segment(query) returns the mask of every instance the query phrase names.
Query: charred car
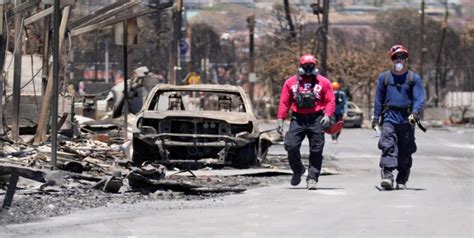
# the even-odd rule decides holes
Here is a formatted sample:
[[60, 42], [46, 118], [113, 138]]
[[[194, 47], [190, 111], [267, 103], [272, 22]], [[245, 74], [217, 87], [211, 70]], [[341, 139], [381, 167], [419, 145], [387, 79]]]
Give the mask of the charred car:
[[204, 84], [196, 85], [179, 86], [164, 84], [158, 84], [151, 90], [146, 99], [142, 109], [137, 116], [136, 127], [133, 128], [133, 151], [132, 160], [139, 165], [146, 161], [152, 161], [167, 165], [175, 165], [185, 163], [199, 163], [229, 165], [240, 168], [246, 168], [254, 165], [265, 156], [272, 141], [260, 131], [258, 122], [253, 112], [250, 99], [241, 87], [228, 85], [208, 85]]

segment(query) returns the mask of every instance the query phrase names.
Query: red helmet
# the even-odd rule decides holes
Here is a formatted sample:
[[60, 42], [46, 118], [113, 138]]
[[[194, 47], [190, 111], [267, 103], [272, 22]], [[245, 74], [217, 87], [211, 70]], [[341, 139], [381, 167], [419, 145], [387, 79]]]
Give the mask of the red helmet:
[[390, 48], [389, 53], [390, 58], [393, 58], [394, 55], [398, 53], [402, 53], [402, 54], [406, 55], [407, 58], [409, 56], [408, 51], [403, 45], [395, 45]]
[[301, 56], [300, 61], [300, 65], [305, 65], [303, 64], [311, 63], [315, 65], [317, 64], [317, 61], [314, 55], [310, 54], [305, 54]]
[[324, 129], [325, 133], [330, 134], [335, 134], [341, 131], [343, 127], [344, 123], [342, 120], [334, 124], [329, 128], [325, 130]]
[[332, 86], [333, 90], [339, 90], [340, 88], [340, 84], [337, 82], [332, 82]]

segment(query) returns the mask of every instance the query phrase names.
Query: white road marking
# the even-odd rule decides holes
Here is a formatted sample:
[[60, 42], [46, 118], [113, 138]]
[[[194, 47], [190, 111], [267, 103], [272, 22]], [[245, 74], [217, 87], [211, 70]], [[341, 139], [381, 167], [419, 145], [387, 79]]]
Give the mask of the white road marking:
[[[381, 155], [377, 154], [378, 155], [372, 154], [366, 154], [346, 153], [337, 153], [335, 154], [331, 154], [331, 156], [333, 156], [338, 159], [358, 159], [362, 158], [373, 159], [379, 159]], [[434, 159], [441, 160], [456, 161], [465, 160], [469, 160], [472, 158], [465, 157], [461, 157], [441, 156], [437, 156], [418, 154], [414, 154], [413, 157], [415, 159]]]
[[332, 190], [327, 190], [320, 189], [316, 190], [311, 190], [311, 192], [318, 193], [325, 195], [347, 195], [346, 193], [342, 191]]
[[448, 146], [457, 148], [468, 149], [474, 150], [474, 145], [466, 144], [448, 144], [450, 143], [446, 144]]

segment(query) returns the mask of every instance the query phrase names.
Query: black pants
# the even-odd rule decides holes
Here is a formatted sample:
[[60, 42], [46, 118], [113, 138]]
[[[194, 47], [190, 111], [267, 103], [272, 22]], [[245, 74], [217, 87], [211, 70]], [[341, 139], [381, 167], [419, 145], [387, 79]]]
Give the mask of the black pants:
[[393, 124], [389, 122], [383, 122], [382, 127], [382, 133], [378, 145], [378, 147], [382, 152], [379, 165], [382, 168], [392, 170], [396, 168], [399, 172], [396, 179], [397, 183], [405, 184], [408, 180], [413, 159], [412, 158], [412, 154], [416, 152], [417, 148], [414, 135], [414, 126], [407, 123], [397, 124]]
[[307, 179], [314, 179], [318, 180], [321, 170], [323, 156], [322, 155], [325, 142], [324, 132], [321, 126], [320, 121], [323, 116], [322, 112], [308, 116], [303, 116], [293, 115], [290, 124], [289, 129], [285, 137], [285, 149], [288, 153], [289, 164], [294, 173], [299, 173], [303, 170], [304, 166], [301, 160], [300, 148], [303, 140], [307, 135], [310, 147], [310, 151], [308, 173]]

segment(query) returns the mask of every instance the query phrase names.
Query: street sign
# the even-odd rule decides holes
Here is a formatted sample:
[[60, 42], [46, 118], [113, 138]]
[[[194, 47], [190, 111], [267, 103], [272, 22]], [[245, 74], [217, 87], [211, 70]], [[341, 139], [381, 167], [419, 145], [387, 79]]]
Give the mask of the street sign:
[[257, 82], [257, 78], [255, 73], [249, 73], [249, 82], [253, 83]]
[[185, 62], [189, 62], [191, 57], [190, 52], [190, 40], [189, 38], [185, 38], [180, 40], [180, 44], [179, 49], [180, 47], [180, 53], [181, 61]]

